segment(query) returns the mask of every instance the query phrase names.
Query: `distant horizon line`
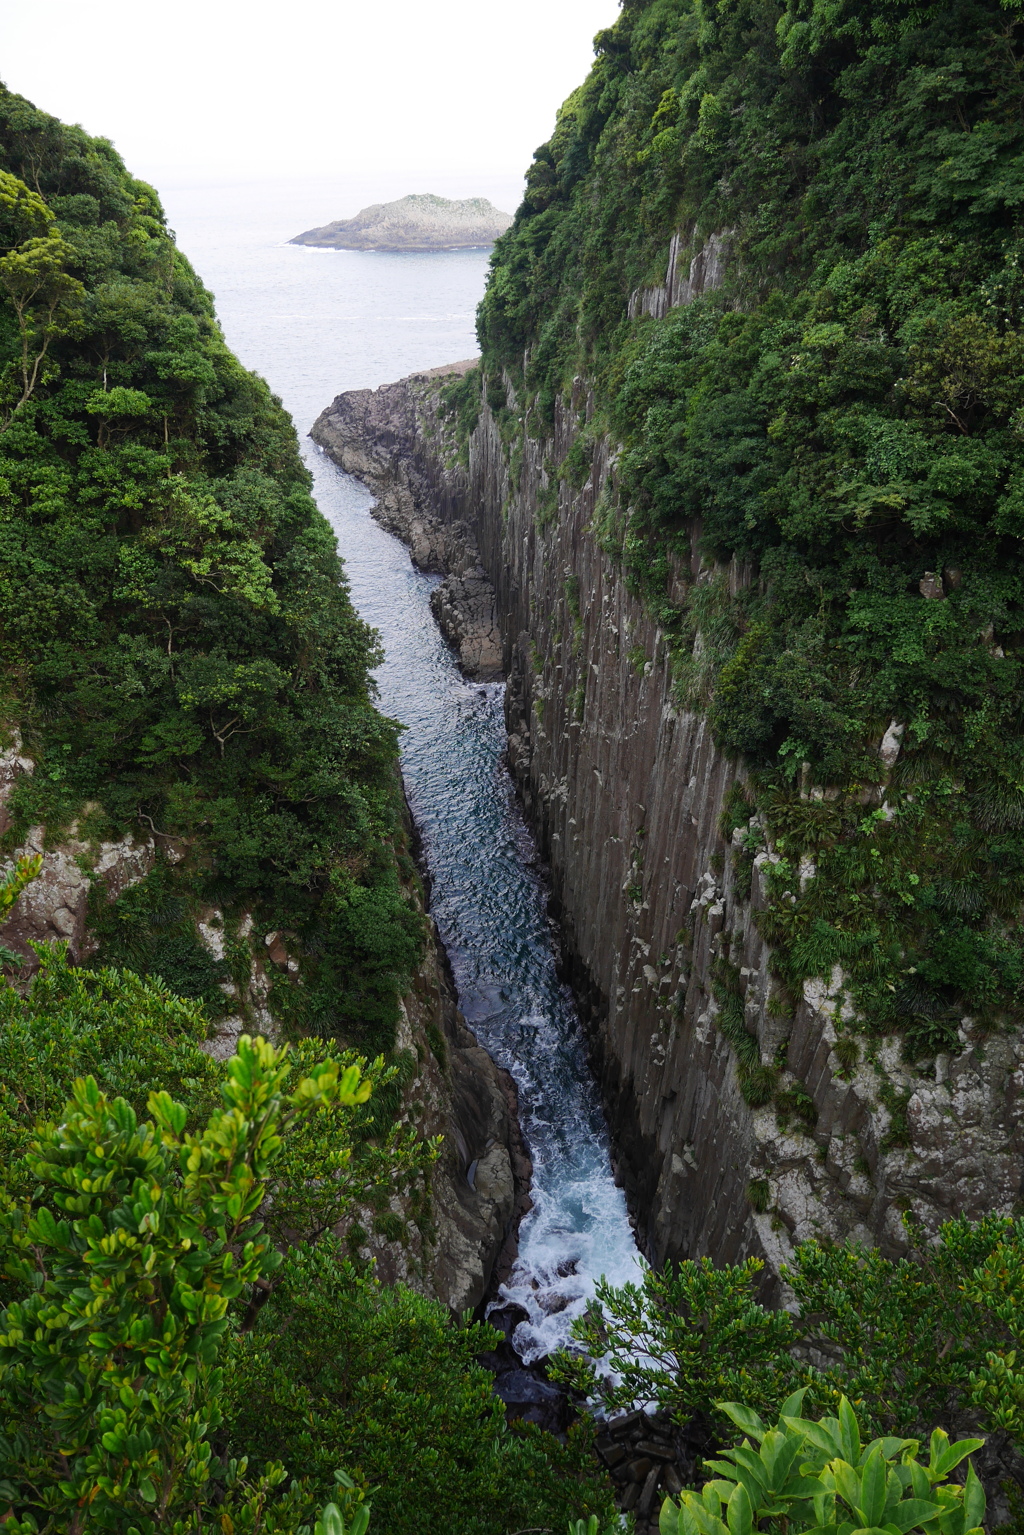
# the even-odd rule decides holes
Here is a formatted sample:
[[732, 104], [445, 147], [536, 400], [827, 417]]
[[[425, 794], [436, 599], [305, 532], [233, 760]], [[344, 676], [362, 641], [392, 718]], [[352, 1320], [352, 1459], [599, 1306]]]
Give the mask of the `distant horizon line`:
[[[293, 173], [282, 171], [247, 170], [238, 168], [234, 170], [176, 166], [148, 166], [144, 168], [128, 165], [129, 174], [152, 182], [157, 176], [165, 182], [172, 178], [179, 183], [199, 183], [212, 185], [253, 181], [296, 184], [331, 181], [354, 181], [367, 182], [404, 177], [404, 181], [434, 179], [469, 181], [480, 179], [517, 181], [525, 184], [525, 173], [520, 169], [480, 169], [473, 171], [434, 169], [430, 171], [408, 173], [400, 169], [358, 170]], [[431, 189], [425, 188], [420, 191], [409, 191], [402, 195], [430, 195]]]

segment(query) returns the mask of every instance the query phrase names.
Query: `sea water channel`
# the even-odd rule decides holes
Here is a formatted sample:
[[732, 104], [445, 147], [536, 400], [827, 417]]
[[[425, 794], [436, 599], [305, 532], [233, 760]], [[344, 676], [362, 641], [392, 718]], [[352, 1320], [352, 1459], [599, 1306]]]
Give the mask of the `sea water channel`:
[[501, 1294], [529, 1312], [513, 1338], [527, 1364], [561, 1344], [603, 1274], [617, 1285], [638, 1278], [638, 1257], [622, 1191], [613, 1181], [607, 1130], [571, 995], [558, 978], [546, 891], [504, 761], [503, 686], [468, 683], [461, 675], [429, 612], [429, 596], [438, 579], [415, 571], [405, 547], [372, 520], [370, 493], [321, 454], [306, 436], [316, 415], [339, 391], [377, 386], [421, 369], [475, 355], [474, 310], [484, 287], [487, 251], [403, 254], [322, 251], [287, 245], [288, 236], [323, 220], [306, 216], [301, 188], [248, 186], [175, 188], [165, 198], [180, 244], [214, 294], [227, 341], [245, 364], [263, 374], [291, 413], [315, 480], [315, 499], [335, 530], [355, 605], [382, 638], [386, 660], [376, 673], [382, 709], [404, 725], [401, 766], [432, 882], [432, 912], [451, 959], [463, 1012], [481, 1042], [517, 1082], [523, 1131], [533, 1160], [532, 1210], [521, 1225], [519, 1262]]

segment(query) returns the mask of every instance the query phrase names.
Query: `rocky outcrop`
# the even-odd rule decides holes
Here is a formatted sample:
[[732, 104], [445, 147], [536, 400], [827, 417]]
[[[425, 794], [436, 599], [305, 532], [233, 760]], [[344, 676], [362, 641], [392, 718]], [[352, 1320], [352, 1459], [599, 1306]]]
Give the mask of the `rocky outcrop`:
[[378, 1276], [388, 1283], [399, 1281], [443, 1300], [456, 1314], [479, 1307], [489, 1289], [508, 1274], [515, 1256], [518, 1224], [529, 1205], [530, 1163], [519, 1131], [515, 1084], [477, 1042], [457, 1007], [454, 984], [442, 944], [431, 921], [431, 938], [409, 994], [404, 998], [396, 1048], [410, 1052], [416, 1059], [415, 1074], [406, 1089], [403, 1119], [426, 1137], [442, 1136], [440, 1157], [432, 1172], [432, 1208], [428, 1220], [416, 1227], [399, 1197], [392, 1200], [391, 1213], [407, 1224], [406, 1240], [397, 1242], [371, 1230], [359, 1251], [376, 1260]]
[[711, 235], [693, 252], [693, 230], [688, 235], [679, 230], [671, 237], [665, 282], [661, 284], [639, 288], [630, 295], [627, 314], [630, 319], [645, 315], [660, 319], [672, 309], [719, 288], [724, 278], [729, 234], [723, 232]]
[[512, 217], [497, 209], [485, 198], [450, 200], [431, 194], [413, 194], [389, 203], [372, 205], [360, 211], [354, 218], [336, 221], [296, 236], [288, 243], [345, 250], [425, 251], [479, 247], [492, 244], [511, 225]]
[[[478, 359], [471, 359], [442, 368], [420, 373], [374, 391], [353, 391], [340, 396], [318, 417], [309, 435], [338, 465], [367, 484], [377, 497], [372, 513], [383, 526], [406, 543], [418, 569], [445, 576], [430, 600], [434, 617], [455, 650], [463, 673], [476, 680], [491, 680], [502, 675], [502, 649], [495, 610], [493, 585], [482, 565], [472, 526], [454, 510], [465, 503], [468, 493], [468, 473], [460, 461], [452, 427], [439, 406], [438, 382], [447, 383], [473, 369]], [[435, 471], [442, 464], [443, 477]]]
[[[65, 941], [73, 960], [85, 958], [94, 946], [87, 931], [88, 903], [93, 885], [98, 883], [111, 901], [150, 871], [156, 858], [153, 837], [127, 837], [112, 842], [90, 838], [76, 821], [56, 846], [47, 846], [44, 826], [33, 826], [10, 856], [10, 864], [22, 857], [42, 854], [42, 869], [20, 897], [6, 922], [0, 926], [0, 944], [20, 958], [19, 975], [29, 977], [39, 966], [30, 944]], [[10, 802], [19, 778], [35, 773], [35, 761], [23, 752], [20, 734], [15, 730], [9, 733], [10, 744], [0, 752], [0, 836], [12, 827]], [[91, 807], [85, 805], [83, 813], [86, 818]]]
[[[594, 440], [586, 483], [576, 491], [556, 471], [593, 412], [585, 382], [579, 379], [548, 440], [517, 437], [515, 475], [497, 423], [485, 403], [461, 464], [438, 427], [439, 380], [421, 376], [367, 395], [341, 396], [321, 418], [316, 431], [339, 463], [409, 508], [403, 517], [381, 514], [410, 543], [425, 537], [433, 551], [471, 547], [494, 585], [502, 633], [511, 767], [550, 870], [568, 969], [586, 1018], [619, 1161], [644, 1246], [653, 1260], [708, 1254], [723, 1262], [760, 1254], [775, 1275], [797, 1241], [812, 1237], [859, 1238], [893, 1254], [906, 1250], [905, 1211], [931, 1228], [956, 1214], [1011, 1210], [1020, 1193], [1024, 1162], [1017, 1112], [1024, 1080], [1024, 1042], [1016, 1032], [981, 1040], [965, 1019], [958, 1054], [939, 1057], [927, 1074], [904, 1063], [897, 1038], [862, 1043], [858, 1059], [836, 1048], [844, 982], [840, 972], [807, 984], [798, 998], [780, 992], [754, 918], [764, 902], [764, 866], [776, 857], [754, 817], [727, 840], [721, 829], [723, 807], [743, 769], [716, 749], [704, 717], [680, 709], [674, 698], [667, 643], [599, 539], [614, 493], [614, 445]], [[754, 1041], [762, 1064], [782, 1069], [774, 1103], [753, 1108], [742, 1093], [733, 1036], [737, 1027]], [[678, 581], [728, 580], [734, 592], [749, 577], [741, 567], [713, 571], [701, 562], [695, 528], [688, 570], [680, 563]], [[687, 264], [677, 249], [673, 269], [713, 286], [721, 248], [702, 247]], [[723, 1016], [722, 978], [732, 991], [729, 1016]], [[744, 849], [760, 843], [752, 868]]]

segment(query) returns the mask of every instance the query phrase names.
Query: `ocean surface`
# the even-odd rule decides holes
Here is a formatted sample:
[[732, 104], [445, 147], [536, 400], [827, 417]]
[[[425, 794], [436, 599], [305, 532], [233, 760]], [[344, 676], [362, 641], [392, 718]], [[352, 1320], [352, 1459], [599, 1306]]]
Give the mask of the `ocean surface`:
[[522, 1224], [519, 1262], [502, 1294], [528, 1310], [514, 1341], [527, 1362], [542, 1357], [566, 1339], [571, 1320], [583, 1311], [601, 1274], [617, 1285], [639, 1278], [639, 1262], [622, 1192], [612, 1179], [607, 1132], [571, 996], [558, 980], [546, 890], [504, 761], [503, 687], [465, 682], [430, 616], [429, 596], [438, 579], [413, 570], [406, 548], [372, 521], [370, 493], [325, 458], [306, 437], [316, 415], [339, 391], [376, 386], [419, 370], [475, 355], [474, 312], [484, 287], [489, 251], [403, 254], [321, 251], [287, 245], [289, 236], [355, 209], [326, 212], [307, 187], [246, 185], [162, 189], [166, 208], [180, 244], [215, 297], [226, 339], [245, 364], [263, 374], [291, 413], [314, 478], [317, 502], [335, 530], [355, 605], [382, 636], [386, 658], [377, 675], [382, 709], [403, 724], [402, 768], [432, 879], [432, 911], [452, 961], [462, 1009], [478, 1037], [517, 1081], [524, 1132], [534, 1161], [533, 1209]]

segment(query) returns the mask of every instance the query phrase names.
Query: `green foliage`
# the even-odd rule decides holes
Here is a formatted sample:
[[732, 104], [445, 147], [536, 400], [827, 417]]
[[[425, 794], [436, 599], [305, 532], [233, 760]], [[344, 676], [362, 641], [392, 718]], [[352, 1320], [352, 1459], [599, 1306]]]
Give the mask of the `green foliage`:
[[475, 1356], [498, 1340], [492, 1328], [454, 1325], [443, 1307], [401, 1287], [387, 1288], [341, 1261], [337, 1246], [328, 1241], [289, 1252], [273, 1295], [260, 1312], [256, 1329], [235, 1343], [229, 1385], [229, 1441], [255, 1454], [305, 1469], [319, 1497], [329, 1491], [334, 1461], [341, 1460], [358, 1479], [373, 1485], [374, 1523], [400, 1535], [438, 1528], [442, 1508], [444, 1525], [469, 1535], [503, 1535], [525, 1528], [562, 1528], [573, 1510], [593, 1510], [605, 1519], [612, 1513], [608, 1487], [599, 1479], [585, 1430], [572, 1432], [566, 1445], [534, 1427], [508, 1428], [489, 1373], [475, 1363]]
[[[212, 1113], [220, 1099], [225, 1069], [201, 1049], [209, 1027], [202, 1008], [126, 971], [89, 971], [69, 966], [64, 948], [38, 946], [40, 967], [23, 998], [11, 988], [0, 988], [0, 1154], [7, 1192], [28, 1198], [37, 1181], [29, 1149], [38, 1127], [56, 1118], [79, 1078], [92, 1077], [109, 1097], [124, 1098], [136, 1114], [143, 1112], [153, 1091], [168, 1090], [185, 1112], [190, 1129]], [[344, 1069], [358, 1069], [379, 1102], [363, 1099], [358, 1106], [325, 1106], [294, 1124], [275, 1163], [274, 1200], [265, 1217], [275, 1237], [314, 1237], [337, 1224], [353, 1206], [377, 1208], [401, 1193], [415, 1210], [423, 1202], [425, 1175], [436, 1154], [436, 1144], [420, 1140], [414, 1129], [398, 1124], [388, 1097], [400, 1071], [378, 1059], [369, 1064], [347, 1051], [339, 1058]], [[285, 1070], [297, 1079], [316, 1067], [321, 1045], [307, 1039], [292, 1046]]]
[[742, 1445], [705, 1466], [716, 1475], [698, 1492], [683, 1492], [677, 1506], [666, 1500], [659, 1522], [661, 1535], [748, 1535], [759, 1529], [807, 1530], [817, 1535], [867, 1535], [868, 1530], [897, 1535], [924, 1529], [943, 1535], [980, 1535], [985, 1511], [985, 1494], [971, 1465], [963, 1485], [950, 1481], [951, 1474], [985, 1441], [971, 1438], [952, 1444], [942, 1429], [932, 1431], [927, 1465], [920, 1461], [918, 1440], [886, 1437], [864, 1445], [857, 1417], [845, 1396], [839, 1403], [838, 1416], [813, 1422], [802, 1417], [803, 1390], [783, 1402], [778, 1426], [769, 1430], [747, 1406], [731, 1402], [719, 1406], [745, 1436]]
[[986, 1422], [1007, 1433], [1019, 1444], [1024, 1443], [1024, 1372], [1017, 1365], [1017, 1351], [1024, 1343], [1024, 1254], [1019, 1243], [1001, 1242], [987, 1255], [984, 1262], [967, 1277], [964, 1289], [970, 1302], [988, 1308], [1003, 1329], [1009, 1347], [986, 1351], [984, 1358], [970, 1374], [971, 1393]]
[[[451, 420], [458, 448], [460, 461], [468, 466], [468, 441], [478, 422], [482, 406], [481, 396], [482, 378], [479, 368], [473, 368], [443, 387], [440, 396], [441, 414]], [[495, 401], [495, 408], [504, 407], [505, 401], [503, 392], [499, 403], [495, 388], [489, 386], [488, 401], [493, 397]]]
[[[857, 1245], [801, 1244], [783, 1277], [795, 1296], [796, 1312], [769, 1310], [755, 1300], [754, 1286], [762, 1265], [756, 1260], [717, 1271], [707, 1258], [646, 1272], [640, 1285], [598, 1287], [594, 1307], [572, 1327], [578, 1352], [558, 1357], [557, 1376], [615, 1409], [652, 1399], [682, 1422], [703, 1411], [729, 1433], [718, 1404], [725, 1396], [761, 1413], [776, 1414], [791, 1391], [801, 1388], [820, 1409], [834, 1408], [843, 1394], [856, 1401], [861, 1419], [874, 1434], [921, 1434], [936, 1422], [972, 1416], [986, 1429], [1004, 1429], [1024, 1444], [1023, 1389], [1016, 1354], [1024, 1339], [1024, 1221], [989, 1217], [976, 1223], [960, 1220], [945, 1224], [937, 1244], [925, 1244], [912, 1226], [907, 1229], [921, 1243], [914, 1255], [894, 1261]], [[748, 1193], [755, 1210], [768, 1208], [768, 1183]], [[610, 1384], [603, 1361], [607, 1355], [619, 1381]]]
[[[4, 920], [17, 901], [25, 887], [37, 876], [42, 866], [42, 855], [19, 857], [12, 873], [0, 885], [0, 921]], [[0, 945], [0, 964], [20, 967], [22, 960], [19, 954], [4, 945]]]
[[117, 966], [158, 978], [176, 995], [203, 1001], [212, 1013], [224, 1011], [228, 999], [219, 987], [230, 978], [225, 962], [215, 960], [198, 938], [194, 921], [198, 902], [194, 886], [177, 877], [172, 867], [161, 860], [145, 878], [128, 888], [112, 903], [101, 886], [94, 888], [90, 914], [90, 932], [99, 947], [91, 962], [97, 966]]
[[[964, 1012], [996, 1027], [1019, 1016], [1024, 987], [1020, 910], [1024, 895], [1023, 574], [1024, 309], [1018, 203], [1021, 194], [1020, 19], [995, 0], [960, 0], [948, 7], [782, 6], [762, 0], [635, 0], [599, 38], [593, 72], [562, 108], [551, 141], [538, 150], [513, 227], [497, 243], [479, 323], [485, 373], [511, 376], [534, 434], [548, 440], [559, 399], [565, 440], [573, 378], [585, 376], [596, 401], [587, 435], [606, 431], [620, 451], [596, 531], [670, 642], [679, 701], [708, 712], [720, 746], [747, 759], [751, 798], [781, 859], [759, 923], [787, 984], [842, 968], [866, 1028], [903, 1034], [911, 1061], [955, 1049]], [[627, 317], [630, 292], [663, 279], [670, 235], [681, 232], [681, 272], [714, 234], [724, 252], [723, 286], [657, 319]], [[896, 771], [884, 770], [877, 747], [891, 720], [905, 727]], [[745, 561], [752, 580], [735, 595], [707, 567]], [[677, 579], [698, 544], [706, 569], [680, 598]], [[798, 888], [793, 854], [814, 858], [818, 873]], [[887, 820], [870, 824], [863, 806], [886, 799]], [[837, 792], [833, 802], [808, 802], [810, 786]], [[737, 860], [739, 894], [747, 888], [751, 860]]]
[[[707, 1258], [645, 1271], [642, 1282], [616, 1289], [603, 1280], [597, 1285], [592, 1308], [572, 1325], [572, 1338], [584, 1353], [557, 1353], [551, 1376], [576, 1390], [597, 1396], [610, 1410], [650, 1399], [687, 1421], [697, 1411], [714, 1412], [714, 1405], [726, 1392], [769, 1412], [789, 1393], [795, 1370], [789, 1353], [796, 1336], [789, 1312], [764, 1309], [753, 1299], [752, 1286], [764, 1263], [754, 1258], [736, 1267], [717, 1269]], [[591, 1360], [603, 1360], [607, 1356], [616, 1381], [601, 1377]]]
[[[105, 834], [139, 830], [179, 852], [175, 892], [296, 931], [304, 984], [281, 988], [280, 1010], [295, 1029], [345, 1037], [372, 1051], [391, 1047], [399, 993], [418, 958], [423, 933], [401, 887], [394, 848], [397, 829], [396, 726], [374, 711], [369, 670], [379, 658], [375, 638], [352, 610], [332, 532], [313, 503], [291, 423], [262, 380], [245, 371], [225, 346], [209, 297], [172, 241], [154, 191], [129, 176], [110, 145], [60, 123], [0, 89], [0, 652], [7, 680], [5, 716], [18, 724], [37, 771], [21, 778], [12, 801], [11, 842], [40, 820], [52, 835], [93, 803], [92, 818]], [[123, 900], [121, 936], [100, 959], [138, 965], [189, 995], [215, 999], [218, 977], [182, 921], [147, 929], [137, 893]]]
[[[281, 1051], [242, 1039], [236, 1059], [224, 1066], [204, 1054], [205, 1010], [129, 972], [71, 968], [63, 948], [39, 948], [40, 967], [25, 995], [0, 989], [0, 1166], [0, 1304], [0, 1496], [12, 1502], [20, 1531], [118, 1530], [196, 1530], [211, 1511], [297, 1535], [317, 1505], [331, 1499], [351, 1535], [365, 1529], [367, 1484], [380, 1482], [380, 1513], [400, 1528], [422, 1529], [440, 1506], [463, 1510], [467, 1529], [492, 1532], [564, 1519], [581, 1506], [611, 1511], [583, 1432], [564, 1448], [550, 1434], [506, 1431], [502, 1407], [474, 1355], [494, 1341], [490, 1329], [453, 1327], [443, 1307], [402, 1290], [389, 1291], [341, 1259], [333, 1230], [368, 1209], [392, 1239], [396, 1194], [414, 1211], [435, 1148], [372, 1103], [388, 1096], [398, 1070], [344, 1056], [324, 1066], [313, 1039]], [[302, 1482], [289, 1484], [281, 1460]], [[347, 1463], [358, 1482], [336, 1471]]]
[[[222, 1085], [223, 1105], [196, 1132], [188, 1129], [188, 1110], [163, 1089], [148, 1096], [149, 1119], [141, 1123], [127, 1099], [108, 1099], [91, 1076], [77, 1081], [59, 1126], [42, 1127], [28, 1161], [37, 1185], [29, 1201], [5, 1199], [0, 1228], [4, 1272], [24, 1292], [0, 1317], [0, 1486], [21, 1529], [141, 1531], [198, 1529], [221, 1494], [210, 1439], [222, 1415], [223, 1372], [218, 1362], [232, 1304], [279, 1268], [282, 1257], [259, 1219], [288, 1131], [321, 1112], [353, 1112], [371, 1091], [357, 1066], [323, 1061], [293, 1083], [286, 1052], [243, 1035]], [[257, 1486], [240, 1485], [246, 1463], [234, 1461], [226, 1485], [229, 1518], [236, 1500], [254, 1516], [284, 1473], [273, 1464]]]
[[314, 1535], [364, 1535], [369, 1525], [370, 1516], [368, 1507], [364, 1505], [357, 1508], [351, 1521], [346, 1523], [341, 1511], [333, 1504], [326, 1504], [314, 1527]]
[[749, 1180], [746, 1192], [747, 1201], [756, 1212], [764, 1214], [769, 1208], [771, 1199], [770, 1185], [767, 1180], [763, 1178]]
[[22, 1161], [38, 1125], [56, 1120], [78, 1077], [95, 1077], [109, 1095], [126, 1100], [136, 1114], [144, 1111], [150, 1093], [165, 1088], [184, 1106], [190, 1125], [212, 1112], [217, 1103], [223, 1070], [201, 1049], [209, 1025], [201, 1008], [127, 972], [108, 970], [92, 972], [70, 967], [63, 946], [38, 946], [40, 967], [24, 997], [10, 987], [0, 988], [0, 1159], [8, 1191], [30, 1192], [36, 1175]]
[[26, 887], [38, 874], [42, 866], [42, 854], [19, 858], [13, 871], [0, 886], [0, 918], [6, 917]]

